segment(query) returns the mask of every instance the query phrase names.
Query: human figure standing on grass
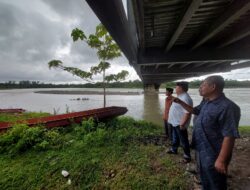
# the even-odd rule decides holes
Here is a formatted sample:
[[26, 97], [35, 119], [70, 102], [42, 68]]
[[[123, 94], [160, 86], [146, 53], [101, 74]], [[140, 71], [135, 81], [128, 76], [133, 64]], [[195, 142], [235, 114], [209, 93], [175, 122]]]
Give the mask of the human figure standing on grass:
[[166, 95], [167, 97], [165, 99], [165, 107], [163, 116], [164, 126], [165, 134], [167, 139], [169, 140], [170, 144], [172, 144], [172, 124], [171, 126], [168, 122], [168, 118], [170, 107], [172, 103], [172, 100], [173, 88], [166, 88]]
[[[172, 146], [171, 149], [166, 153], [173, 154], [177, 154], [179, 146], [181, 142], [183, 148], [184, 154], [184, 158], [183, 162], [187, 163], [191, 161], [190, 148], [189, 146], [188, 133], [187, 129], [190, 123], [191, 115], [191, 114], [178, 104], [174, 102], [173, 102], [170, 108], [168, 121], [169, 123], [173, 128], [172, 136], [173, 140]], [[177, 81], [175, 90], [178, 98], [185, 102], [187, 104], [191, 106], [193, 106], [193, 102], [191, 98], [187, 92], [188, 90], [188, 82], [182, 81], [183, 82], [178, 82]]]
[[232, 101], [225, 97], [223, 92], [225, 81], [220, 75], [214, 75], [206, 78], [200, 86], [199, 91], [201, 96], [203, 96], [203, 101], [197, 106], [193, 108], [193, 107], [187, 104], [178, 98], [173, 98], [174, 102], [178, 103], [191, 113], [197, 115], [194, 125], [193, 138], [193, 144], [199, 159], [200, 171], [199, 172], [203, 190], [227, 190], [227, 174], [228, 168], [232, 155], [235, 139], [235, 138], [239, 138], [238, 128], [240, 117], [240, 108]]

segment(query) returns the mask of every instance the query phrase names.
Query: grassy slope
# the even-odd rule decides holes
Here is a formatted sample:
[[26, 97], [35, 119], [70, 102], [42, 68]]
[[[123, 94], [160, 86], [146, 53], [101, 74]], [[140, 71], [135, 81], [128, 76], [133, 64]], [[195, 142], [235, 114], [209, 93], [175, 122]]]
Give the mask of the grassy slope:
[[250, 136], [250, 126], [243, 126], [239, 127], [240, 136], [241, 135], [246, 136]]
[[48, 113], [41, 113], [31, 112], [27, 112], [29, 113], [17, 114], [9, 114], [1, 113], [0, 116], [0, 122], [14, 122], [20, 120], [28, 119], [31, 118], [35, 118], [40, 117], [47, 116], [50, 114]]
[[[80, 189], [188, 189], [187, 176], [184, 175], [184, 171], [172, 160], [166, 154], [162, 154], [166, 149], [162, 146], [157, 146], [151, 143], [146, 144], [137, 139], [142, 139], [147, 136], [157, 135], [161, 133], [161, 128], [142, 121], [135, 121], [130, 118], [119, 118], [104, 124], [102, 123], [97, 126], [91, 122], [83, 122], [83, 126], [72, 126], [62, 130], [55, 130], [54, 135], [57, 137], [54, 144], [52, 143], [44, 149], [36, 149], [35, 141], [30, 141], [31, 137], [24, 132], [19, 141], [26, 137], [27, 139], [21, 144], [30, 143], [27, 149], [18, 149], [18, 151], [14, 151], [18, 143], [9, 145], [8, 149], [3, 149], [5, 136], [0, 136], [0, 149], [2, 145], [2, 150], [0, 158], [0, 189]], [[64, 178], [61, 174], [62, 169], [69, 171], [70, 175], [68, 178]], [[66, 184], [69, 178], [71, 181], [71, 185]], [[38, 132], [30, 131], [27, 134]], [[8, 121], [12, 121], [8, 116]]]

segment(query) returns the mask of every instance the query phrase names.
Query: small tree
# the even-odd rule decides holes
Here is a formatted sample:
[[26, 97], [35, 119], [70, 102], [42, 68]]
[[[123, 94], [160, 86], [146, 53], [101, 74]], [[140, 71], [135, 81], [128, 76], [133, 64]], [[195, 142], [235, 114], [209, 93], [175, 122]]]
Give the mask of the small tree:
[[85, 33], [81, 30], [77, 28], [73, 29], [71, 35], [74, 41], [81, 40], [88, 44], [92, 48], [97, 49], [97, 55], [100, 61], [100, 63], [96, 66], [90, 67], [90, 71], [86, 71], [73, 67], [68, 67], [64, 66], [62, 60], [53, 60], [48, 63], [49, 68], [59, 68], [70, 73], [79, 77], [89, 82], [93, 81], [93, 75], [102, 73], [102, 77], [104, 100], [104, 107], [106, 107], [106, 83], [114, 81], [126, 80], [125, 79], [128, 75], [128, 71], [123, 70], [117, 74], [113, 74], [106, 76], [106, 70], [110, 67], [110, 63], [107, 62], [107, 60], [112, 60], [117, 57], [121, 56], [121, 51], [118, 45], [114, 41], [105, 28], [101, 23], [96, 28], [95, 34], [90, 34], [88, 38], [86, 37]]

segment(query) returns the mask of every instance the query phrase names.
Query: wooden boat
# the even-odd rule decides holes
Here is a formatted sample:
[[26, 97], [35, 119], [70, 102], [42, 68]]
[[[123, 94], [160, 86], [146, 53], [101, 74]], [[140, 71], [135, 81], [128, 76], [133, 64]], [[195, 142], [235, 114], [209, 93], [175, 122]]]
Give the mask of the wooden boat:
[[0, 113], [22, 113], [26, 111], [23, 109], [16, 108], [14, 109], [0, 109]]
[[113, 107], [108, 107], [78, 112], [74, 112], [70, 113], [57, 115], [38, 118], [29, 119], [20, 121], [16, 121], [15, 123], [7, 122], [0, 122], [0, 131], [5, 131], [9, 128], [13, 126], [15, 124], [22, 124], [20, 123], [26, 124], [31, 127], [39, 125], [44, 125], [46, 128], [61, 127], [69, 125], [72, 123], [78, 123], [82, 122], [83, 119], [87, 119], [91, 117], [95, 118], [94, 119], [99, 121], [119, 116], [124, 114], [128, 111], [126, 107], [121, 107], [111, 106]]

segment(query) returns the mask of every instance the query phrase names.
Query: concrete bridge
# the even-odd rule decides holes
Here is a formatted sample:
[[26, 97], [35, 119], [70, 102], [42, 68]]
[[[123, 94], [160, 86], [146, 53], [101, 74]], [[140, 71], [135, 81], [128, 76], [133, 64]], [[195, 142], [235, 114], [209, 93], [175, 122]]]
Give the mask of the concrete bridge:
[[250, 0], [127, 0], [127, 17], [121, 0], [86, 0], [89, 5], [110, 33], [140, 77], [146, 87], [150, 87], [159, 88], [160, 84], [164, 82], [191, 77], [200, 76], [217, 72], [227, 72], [232, 70], [246, 67], [250, 67]]

